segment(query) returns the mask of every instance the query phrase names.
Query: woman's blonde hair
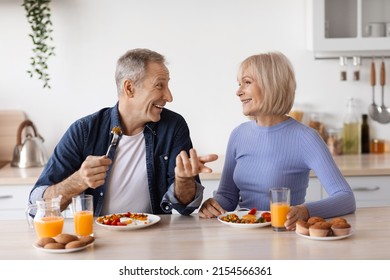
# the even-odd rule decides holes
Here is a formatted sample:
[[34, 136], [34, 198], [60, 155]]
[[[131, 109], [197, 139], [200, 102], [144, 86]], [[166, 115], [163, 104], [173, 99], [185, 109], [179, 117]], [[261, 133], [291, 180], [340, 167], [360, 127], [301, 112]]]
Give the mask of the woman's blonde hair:
[[242, 77], [244, 72], [248, 73], [257, 82], [259, 87], [262, 92], [264, 99], [259, 109], [262, 115], [277, 115], [281, 116], [289, 113], [293, 105], [295, 96], [296, 84], [294, 70], [291, 63], [285, 55], [279, 52], [270, 52], [268, 53], [254, 55], [247, 58], [241, 63], [238, 73], [238, 77]]

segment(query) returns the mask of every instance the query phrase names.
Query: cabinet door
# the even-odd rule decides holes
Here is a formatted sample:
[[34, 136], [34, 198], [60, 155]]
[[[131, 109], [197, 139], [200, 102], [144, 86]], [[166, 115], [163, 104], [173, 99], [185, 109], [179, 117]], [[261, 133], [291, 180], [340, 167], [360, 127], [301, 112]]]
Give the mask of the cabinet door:
[[[351, 187], [354, 193], [356, 201], [357, 208], [364, 207], [381, 207], [390, 206], [390, 176], [355, 176], [353, 177], [346, 177], [347, 181]], [[323, 192], [323, 197], [327, 197], [326, 192]]]
[[320, 200], [322, 198], [322, 194], [323, 190], [320, 181], [315, 177], [309, 179], [309, 187], [308, 187], [305, 199], [306, 202], [311, 202]]
[[355, 195], [356, 202], [358, 207], [375, 207], [390, 206], [390, 176], [374, 176], [370, 177], [366, 176], [364, 177], [348, 177], [346, 178], [352, 189]]
[[313, 51], [316, 58], [326, 57], [351, 56], [385, 56], [390, 55], [390, 37], [386, 37], [387, 31], [380, 37], [374, 34], [370, 36], [369, 32], [371, 23], [381, 23], [386, 30], [386, 23], [390, 22], [390, 1], [380, 0], [307, 0], [307, 40], [308, 48]]
[[27, 185], [16, 185], [14, 186], [0, 186], [0, 220], [4, 219], [8, 220], [9, 219], [26, 219], [25, 210], [28, 204], [28, 200], [29, 194], [33, 186]]

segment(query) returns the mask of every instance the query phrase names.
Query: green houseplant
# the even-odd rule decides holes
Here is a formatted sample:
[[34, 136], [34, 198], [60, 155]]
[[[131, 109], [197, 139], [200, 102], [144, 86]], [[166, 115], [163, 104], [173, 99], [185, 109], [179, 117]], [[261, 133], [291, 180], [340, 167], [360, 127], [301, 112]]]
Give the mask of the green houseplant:
[[53, 30], [52, 26], [50, 4], [52, 0], [23, 0], [23, 6], [26, 12], [27, 20], [31, 27], [31, 31], [29, 35], [32, 39], [33, 45], [31, 60], [31, 69], [26, 72], [32, 77], [36, 77], [43, 82], [43, 88], [50, 88], [50, 79], [47, 62], [50, 56], [55, 55], [54, 51], [54, 47], [50, 45], [50, 41], [53, 41], [51, 34]]

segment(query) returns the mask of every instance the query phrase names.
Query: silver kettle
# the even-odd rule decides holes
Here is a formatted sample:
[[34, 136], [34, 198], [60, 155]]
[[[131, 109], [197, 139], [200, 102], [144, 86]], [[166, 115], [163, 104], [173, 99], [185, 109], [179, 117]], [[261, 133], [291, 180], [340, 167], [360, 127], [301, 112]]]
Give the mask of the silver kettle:
[[[17, 136], [17, 143], [14, 149], [13, 159], [10, 166], [22, 168], [35, 167], [40, 167], [46, 164], [48, 159], [46, 151], [43, 145], [44, 140], [42, 136], [38, 134], [36, 129], [33, 123], [29, 120], [24, 120], [20, 125], [18, 129]], [[22, 144], [22, 134], [23, 128], [31, 127], [34, 133], [34, 136], [29, 132], [26, 133], [24, 140]]]

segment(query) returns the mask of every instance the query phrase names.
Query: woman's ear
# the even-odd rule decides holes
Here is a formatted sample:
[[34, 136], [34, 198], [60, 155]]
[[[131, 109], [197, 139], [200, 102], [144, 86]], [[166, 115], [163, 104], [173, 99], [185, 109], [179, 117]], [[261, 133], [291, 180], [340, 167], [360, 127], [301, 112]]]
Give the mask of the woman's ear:
[[135, 88], [134, 83], [132, 80], [125, 80], [124, 83], [124, 88], [123, 86], [124, 92], [124, 94], [130, 98], [132, 98], [134, 96], [134, 92]]

